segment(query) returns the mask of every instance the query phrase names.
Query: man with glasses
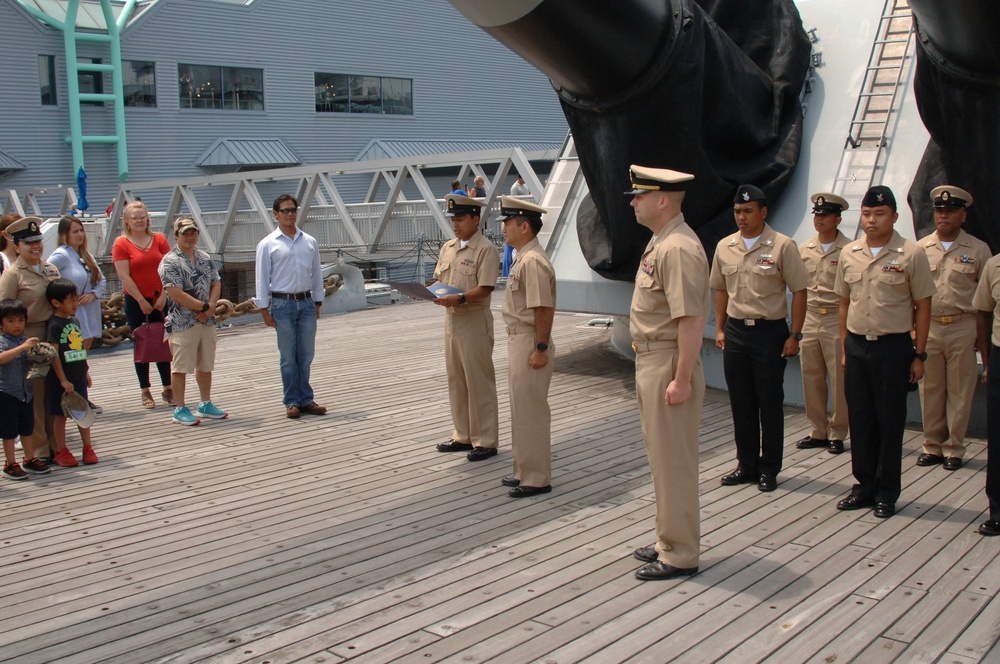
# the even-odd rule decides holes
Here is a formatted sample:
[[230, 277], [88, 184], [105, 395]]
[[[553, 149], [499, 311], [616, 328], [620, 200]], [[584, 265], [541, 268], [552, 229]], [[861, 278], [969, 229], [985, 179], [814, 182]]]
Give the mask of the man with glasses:
[[283, 194], [274, 201], [271, 209], [279, 227], [260, 241], [256, 249], [256, 291], [255, 304], [260, 308], [265, 325], [276, 328], [286, 417], [297, 420], [302, 412], [323, 416], [328, 410], [314, 401], [314, 394], [309, 382], [311, 363], [314, 357], [316, 329], [325, 292], [322, 277], [318, 242], [297, 227], [298, 202], [292, 195]]

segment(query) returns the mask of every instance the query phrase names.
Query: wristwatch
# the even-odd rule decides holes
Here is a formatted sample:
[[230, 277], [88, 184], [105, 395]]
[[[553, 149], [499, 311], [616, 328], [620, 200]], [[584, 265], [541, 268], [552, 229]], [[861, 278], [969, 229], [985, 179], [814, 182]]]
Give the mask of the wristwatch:
[[914, 358], [925, 362], [927, 360], [928, 354], [925, 352], [919, 353], [914, 350]]
[[536, 342], [535, 347], [537, 351], [543, 352], [547, 351], [549, 347], [549, 344], [544, 342]]
[[203, 306], [201, 310], [203, 313], [208, 311], [210, 307], [209, 303], [207, 301], [203, 303]]
[[461, 305], [465, 304], [467, 300], [466, 296], [464, 293], [460, 293], [459, 296], [458, 300], [458, 304]]
[[790, 337], [795, 339], [797, 341], [801, 341], [804, 335], [800, 332], [794, 332], [790, 334]]

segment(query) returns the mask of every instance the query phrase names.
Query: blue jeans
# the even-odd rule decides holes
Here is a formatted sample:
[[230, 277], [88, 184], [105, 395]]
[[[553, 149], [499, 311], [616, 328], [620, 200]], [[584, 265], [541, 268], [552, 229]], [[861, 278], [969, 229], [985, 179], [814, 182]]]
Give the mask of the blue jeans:
[[280, 370], [283, 387], [283, 402], [285, 406], [306, 406], [314, 401], [313, 391], [309, 383], [311, 363], [315, 353], [315, 340], [317, 328], [316, 306], [312, 300], [292, 300], [273, 298], [268, 309], [276, 324], [277, 338], [280, 360]]

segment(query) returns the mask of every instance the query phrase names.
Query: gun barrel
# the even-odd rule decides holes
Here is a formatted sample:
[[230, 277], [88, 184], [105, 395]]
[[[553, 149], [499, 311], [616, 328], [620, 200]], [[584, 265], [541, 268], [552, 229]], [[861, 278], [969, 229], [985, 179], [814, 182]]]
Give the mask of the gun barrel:
[[670, 3], [659, 0], [616, 0], [612, 2], [582, 2], [573, 0], [448, 0], [468, 19], [544, 73], [556, 86], [574, 96], [591, 99], [608, 97], [626, 88], [640, 78], [655, 59], [671, 27]]

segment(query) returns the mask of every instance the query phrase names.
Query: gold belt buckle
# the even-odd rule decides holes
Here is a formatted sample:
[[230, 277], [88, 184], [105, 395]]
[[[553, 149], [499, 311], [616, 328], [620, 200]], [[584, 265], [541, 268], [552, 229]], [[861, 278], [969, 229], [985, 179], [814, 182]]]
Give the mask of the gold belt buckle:
[[634, 340], [631, 344], [632, 349], [634, 353], [638, 353], [638, 345]]
[[953, 316], [947, 315], [949, 316], [941, 316], [939, 320], [940, 320], [940, 323], [944, 324], [948, 324], [952, 323], [954, 319]]
[[826, 308], [822, 307], [818, 309], [819, 314], [823, 315], [827, 315], [830, 311]]
[[756, 322], [755, 319], [749, 318], [743, 320], [745, 326], [755, 326]]

